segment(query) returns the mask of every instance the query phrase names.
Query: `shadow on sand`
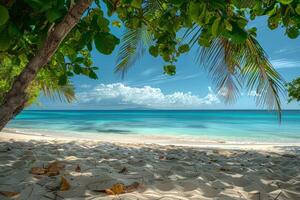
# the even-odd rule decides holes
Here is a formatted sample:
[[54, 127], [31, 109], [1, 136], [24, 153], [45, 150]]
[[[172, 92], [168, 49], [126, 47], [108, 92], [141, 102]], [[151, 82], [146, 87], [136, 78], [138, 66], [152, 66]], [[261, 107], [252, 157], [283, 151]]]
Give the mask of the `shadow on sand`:
[[[0, 191], [10, 191], [21, 192], [17, 199], [126, 199], [135, 200], [151, 199], [155, 200], [198, 199], [215, 199], [226, 200], [239, 199], [243, 200], [248, 199], [265, 200], [263, 199], [283, 200], [300, 199], [300, 158], [299, 147], [277, 147], [289, 153], [270, 153], [251, 151], [207, 149], [200, 149], [189, 147], [161, 146], [157, 145], [129, 145], [89, 142], [71, 142], [65, 143], [58, 141], [47, 142], [39, 141], [20, 142], [13, 141], [9, 142], [0, 142]], [[109, 196], [103, 193], [92, 191], [98, 187], [117, 182], [121, 182], [125, 184], [136, 182], [140, 184], [136, 191], [118, 196]], [[50, 177], [33, 175], [29, 173], [31, 168], [37, 166], [42, 167], [55, 160], [65, 164], [65, 170], [57, 176]], [[64, 192], [58, 191], [62, 174], [71, 184], [70, 190]], [[77, 165], [81, 167], [81, 172], [74, 172]], [[0, 199], [6, 199], [6, 197], [0, 195]]]

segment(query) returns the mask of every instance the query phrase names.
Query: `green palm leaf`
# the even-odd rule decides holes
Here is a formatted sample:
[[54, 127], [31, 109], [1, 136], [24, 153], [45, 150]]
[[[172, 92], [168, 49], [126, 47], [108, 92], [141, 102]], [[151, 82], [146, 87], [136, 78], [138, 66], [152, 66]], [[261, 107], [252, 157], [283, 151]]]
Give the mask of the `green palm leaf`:
[[257, 106], [265, 106], [269, 109], [278, 109], [279, 119], [281, 119], [281, 107], [280, 94], [284, 95], [284, 82], [282, 78], [271, 65], [264, 51], [254, 36], [250, 35], [244, 44], [237, 44], [223, 38], [219, 38], [214, 40], [209, 48], [201, 48], [198, 59], [201, 65], [205, 67], [212, 79], [217, 91], [222, 91], [225, 87], [226, 91], [221, 96], [225, 97], [225, 102], [234, 102], [239, 95], [242, 86], [245, 86], [248, 92], [255, 91], [257, 95], [255, 95]]
[[142, 57], [146, 49], [149, 45], [151, 40], [149, 35], [146, 29], [146, 26], [141, 26], [140, 28], [136, 29], [126, 29], [124, 34], [123, 36], [122, 43], [117, 56], [117, 65], [115, 70], [116, 72], [120, 72], [124, 75], [129, 68], [134, 65], [139, 58]]
[[[115, 72], [121, 72], [123, 76], [131, 66], [133, 66], [143, 55], [145, 51], [151, 44], [151, 34], [148, 32], [147, 27], [144, 23], [141, 26], [135, 29], [132, 29], [126, 28], [125, 32], [121, 40], [121, 45], [117, 55], [117, 64], [115, 70]], [[143, 3], [143, 11], [144, 15], [153, 15], [154, 13], [157, 9], [161, 9], [163, 1], [161, 0], [148, 0]]]

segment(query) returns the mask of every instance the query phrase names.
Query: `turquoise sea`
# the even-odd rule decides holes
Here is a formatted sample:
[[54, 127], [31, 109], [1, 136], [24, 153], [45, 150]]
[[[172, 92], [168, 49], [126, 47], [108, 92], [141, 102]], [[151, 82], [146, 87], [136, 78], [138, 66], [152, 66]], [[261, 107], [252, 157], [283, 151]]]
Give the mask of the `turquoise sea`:
[[63, 110], [41, 111], [33, 111], [25, 110], [7, 125], [8, 128], [29, 129], [34, 129], [38, 131], [43, 131], [59, 133], [63, 132], [66, 134], [94, 135], [101, 136], [101, 134], [119, 134], [123, 137], [129, 134], [169, 136], [182, 136], [186, 137], [193, 136], [198, 136], [203, 138], [216, 140], [266, 142], [300, 142], [300, 111], [283, 111], [282, 122], [279, 123], [276, 112], [264, 111], [226, 110], [146, 110], [98, 111], [67, 111]]

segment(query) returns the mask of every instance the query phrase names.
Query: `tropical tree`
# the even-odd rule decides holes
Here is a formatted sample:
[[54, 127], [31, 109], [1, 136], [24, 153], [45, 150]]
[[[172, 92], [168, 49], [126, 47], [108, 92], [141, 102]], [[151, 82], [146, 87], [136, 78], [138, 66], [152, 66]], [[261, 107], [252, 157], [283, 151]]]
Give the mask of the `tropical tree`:
[[288, 92], [289, 99], [288, 100], [289, 102], [294, 101], [298, 101], [299, 103], [300, 99], [300, 78], [298, 78], [294, 80], [290, 83], [289, 83], [286, 85]]
[[[141, 53], [144, 45], [149, 46], [149, 52], [154, 56], [161, 56], [167, 63], [164, 68], [166, 74], [173, 75], [177, 72], [175, 64], [181, 54], [188, 52], [194, 46], [200, 47], [199, 59], [210, 72], [218, 90], [226, 90], [225, 95], [226, 99], [235, 99], [241, 86], [246, 85], [248, 89], [254, 89], [258, 92], [258, 103], [280, 110], [280, 101], [279, 94], [282, 89], [282, 82], [281, 78], [268, 61], [264, 52], [256, 40], [256, 29], [247, 27], [248, 22], [258, 16], [268, 16], [268, 25], [272, 30], [281, 25], [286, 28], [286, 34], [291, 38], [295, 38], [299, 35], [300, 7], [299, 0], [251, 0], [246, 2], [237, 0], [105, 0], [101, 1], [95, 0], [94, 5], [92, 0], [31, 0], [17, 1], [1, 0], [0, 11], [0, 54], [5, 54], [17, 63], [17, 59], [22, 55], [28, 61], [16, 77], [3, 97], [0, 108], [0, 131], [9, 120], [21, 111], [29, 100], [29, 90], [43, 71], [48, 70], [58, 78], [57, 82], [60, 86], [67, 84], [70, 77], [76, 74], [85, 75], [96, 80], [97, 77], [90, 53], [94, 47], [102, 54], [110, 54], [119, 43], [119, 39], [111, 33], [108, 17], [116, 13], [120, 21], [113, 21], [112, 24], [117, 26], [124, 24], [127, 30], [118, 61], [117, 71], [125, 72], [134, 62], [134, 58]], [[107, 15], [102, 12], [106, 5]], [[139, 38], [148, 38], [143, 41]]]

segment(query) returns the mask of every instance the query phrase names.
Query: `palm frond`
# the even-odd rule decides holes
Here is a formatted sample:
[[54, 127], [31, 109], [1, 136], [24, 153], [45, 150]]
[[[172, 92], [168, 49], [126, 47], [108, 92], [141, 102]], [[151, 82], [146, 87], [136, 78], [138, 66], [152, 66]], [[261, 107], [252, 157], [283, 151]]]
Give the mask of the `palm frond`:
[[284, 82], [282, 78], [278, 72], [273, 68], [265, 53], [263, 49], [258, 42], [253, 36], [249, 36], [246, 42], [243, 47], [245, 51], [245, 55], [244, 66], [241, 72], [246, 82], [246, 86], [249, 91], [255, 90], [258, 95], [256, 95], [256, 101], [257, 105], [262, 106], [267, 106], [268, 109], [275, 109], [279, 111], [279, 119], [281, 119], [281, 104], [280, 95], [285, 96]]
[[282, 78], [276, 70], [272, 66], [267, 57], [266, 54], [254, 36], [250, 35], [249, 36], [244, 44], [237, 44], [223, 38], [215, 39], [209, 48], [201, 48], [198, 60], [206, 69], [211, 77], [218, 91], [220, 91], [225, 87], [227, 95], [220, 95], [225, 97], [225, 102], [233, 102], [239, 96], [241, 87], [245, 85], [248, 92], [255, 91], [257, 95], [255, 95], [257, 105], [277, 110], [279, 115], [279, 119], [281, 120], [281, 106], [280, 95], [284, 93], [284, 83]]
[[238, 98], [240, 94], [241, 84], [241, 77], [239, 74], [240, 68], [238, 64], [235, 60], [236, 58], [235, 53], [236, 49], [233, 49], [231, 44], [229, 41], [222, 38], [219, 38], [214, 40], [209, 48], [202, 47], [199, 51], [200, 51], [199, 56], [197, 60], [204, 68], [208, 72], [212, 79], [212, 81], [215, 87], [216, 91], [219, 91], [220, 97], [223, 97], [223, 100], [227, 103], [233, 103]]
[[142, 57], [146, 49], [149, 45], [149, 41], [151, 41], [150, 37], [145, 26], [142, 25], [140, 28], [136, 29], [126, 29], [122, 39], [122, 43], [119, 50], [117, 57], [117, 63], [115, 71], [118, 72], [122, 72], [122, 75], [124, 75], [130, 67], [134, 65], [139, 58]]
[[45, 96], [46, 96], [52, 99], [58, 99], [63, 102], [64, 101], [70, 103], [75, 100], [75, 95], [74, 86], [70, 83], [69, 82], [65, 85], [61, 86], [62, 85], [50, 84], [40, 84], [41, 89]]
[[[121, 72], [123, 76], [131, 66], [133, 66], [143, 55], [145, 51], [151, 44], [151, 34], [148, 32], [146, 24], [142, 24], [139, 28], [135, 29], [131, 29], [127, 28], [121, 40], [121, 45], [119, 51], [117, 55], [117, 63], [116, 67], [115, 72]], [[144, 15], [153, 15], [156, 10], [162, 8], [162, 5], [163, 1], [161, 0], [148, 0], [143, 3], [143, 11]]]

